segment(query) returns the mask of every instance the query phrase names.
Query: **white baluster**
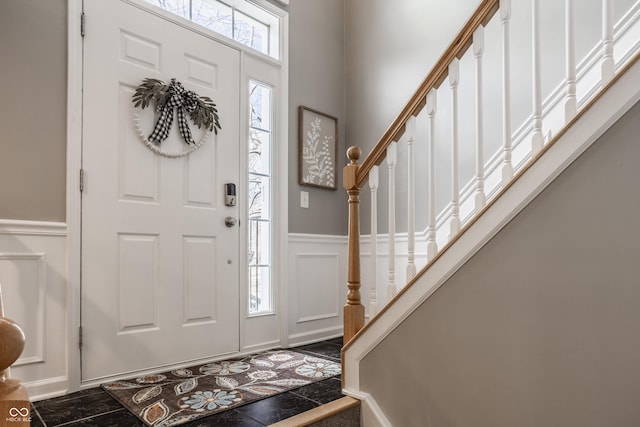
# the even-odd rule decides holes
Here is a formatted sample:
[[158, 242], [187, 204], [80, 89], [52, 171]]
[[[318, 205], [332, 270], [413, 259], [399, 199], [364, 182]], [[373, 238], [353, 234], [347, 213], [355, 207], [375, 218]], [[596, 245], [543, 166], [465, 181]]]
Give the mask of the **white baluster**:
[[396, 294], [395, 273], [395, 204], [395, 168], [397, 161], [397, 144], [394, 140], [387, 148], [387, 163], [389, 171], [389, 216], [388, 251], [389, 255], [387, 297], [389, 301]]
[[482, 74], [482, 65], [484, 45], [484, 27], [479, 26], [473, 35], [473, 50], [476, 61], [476, 179], [475, 206], [476, 214], [486, 205], [486, 198], [484, 190], [484, 158], [483, 119], [483, 96], [482, 85], [483, 81]]
[[459, 232], [461, 226], [459, 212], [459, 179], [458, 144], [458, 94], [459, 72], [459, 60], [455, 57], [448, 68], [449, 76], [449, 81], [452, 97], [452, 138], [451, 142], [452, 188], [451, 215], [449, 241]]
[[371, 257], [370, 280], [370, 316], [377, 314], [377, 237], [377, 192], [379, 184], [379, 166], [373, 166], [369, 174], [369, 186], [371, 193]]
[[506, 185], [513, 177], [512, 152], [511, 117], [511, 98], [510, 75], [510, 34], [509, 27], [511, 16], [511, 4], [510, 0], [500, 0], [500, 17], [502, 29], [502, 63], [503, 67], [502, 84], [502, 100], [503, 134], [503, 154], [502, 177], [502, 186]]
[[406, 131], [408, 135], [407, 144], [407, 148], [408, 166], [407, 170], [408, 178], [407, 190], [408, 208], [408, 224], [407, 228], [408, 236], [408, 262], [406, 270], [406, 278], [407, 282], [413, 278], [416, 274], [415, 255], [415, 188], [414, 165], [414, 143], [416, 123], [416, 118], [413, 116], [408, 119], [406, 126]]
[[533, 102], [532, 125], [533, 130], [532, 141], [532, 154], [536, 153], [544, 146], [544, 139], [542, 131], [542, 109], [541, 86], [540, 55], [540, 35], [539, 0], [532, 0], [532, 55], [533, 77]]
[[577, 110], [576, 87], [576, 71], [575, 48], [575, 27], [574, 4], [574, 0], [565, 0], [565, 7], [566, 35], [565, 41], [566, 43], [566, 77], [567, 81], [566, 85], [565, 116], [565, 123], [568, 123], [575, 115]]
[[614, 52], [613, 35], [614, 30], [613, 23], [613, 0], [603, 0], [602, 7], [603, 14], [602, 27], [602, 62], [601, 69], [602, 85], [604, 85], [611, 80], [615, 72], [613, 52]]
[[437, 109], [437, 91], [433, 87], [426, 96], [426, 109], [429, 121], [428, 154], [429, 161], [428, 166], [428, 218], [427, 241], [427, 257], [428, 261], [432, 260], [438, 252], [436, 237], [436, 217], [435, 194], [435, 117]]

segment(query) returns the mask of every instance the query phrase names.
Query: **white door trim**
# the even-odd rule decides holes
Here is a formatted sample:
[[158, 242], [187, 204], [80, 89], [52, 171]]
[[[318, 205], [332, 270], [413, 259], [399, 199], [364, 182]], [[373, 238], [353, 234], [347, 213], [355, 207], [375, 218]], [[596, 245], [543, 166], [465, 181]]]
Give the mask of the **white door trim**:
[[[68, 394], [94, 385], [83, 385], [81, 381], [81, 361], [78, 340], [81, 315], [80, 310], [80, 300], [81, 208], [80, 181], [79, 176], [82, 165], [82, 130], [83, 40], [80, 30], [80, 19], [83, 9], [83, 0], [68, 0], [67, 5], [68, 28], [67, 43], [67, 189], [66, 219], [68, 232], [67, 241], [67, 339], [67, 360]], [[279, 196], [274, 201], [279, 212], [274, 222], [276, 241], [275, 253], [277, 258], [275, 266], [274, 279], [279, 285], [279, 293], [276, 297], [276, 309], [280, 311], [280, 344], [286, 347], [288, 334], [286, 309], [288, 288], [286, 262], [287, 257], [288, 215], [288, 150], [281, 144], [278, 151], [277, 160], [279, 164], [275, 170]], [[245, 49], [232, 41], [215, 38], [261, 60], [281, 66], [281, 88], [279, 108], [280, 141], [288, 140], [288, 48], [289, 20], [287, 12], [260, 2], [260, 4], [281, 17], [281, 61]]]
[[79, 188], [79, 176], [82, 160], [81, 156], [82, 148], [82, 76], [83, 72], [82, 55], [83, 40], [80, 30], [80, 21], [83, 8], [83, 0], [68, 0], [67, 5], [68, 10], [67, 87], [67, 212], [66, 218], [68, 231], [67, 242], [67, 323], [68, 327], [67, 340], [68, 368], [68, 392], [80, 390], [81, 376], [81, 362], [78, 341], [80, 322], [80, 277], [81, 221], [81, 200]]

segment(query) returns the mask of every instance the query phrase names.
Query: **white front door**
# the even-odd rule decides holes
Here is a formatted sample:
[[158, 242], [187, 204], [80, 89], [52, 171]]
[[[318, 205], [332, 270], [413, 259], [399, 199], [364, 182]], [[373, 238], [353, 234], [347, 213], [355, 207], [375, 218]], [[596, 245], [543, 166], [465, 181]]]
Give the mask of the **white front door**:
[[[225, 227], [225, 217], [238, 218], [238, 208], [225, 206], [224, 183], [239, 183], [239, 52], [168, 18], [123, 1], [84, 0], [87, 30], [84, 40], [83, 123], [83, 169], [85, 173], [82, 197], [82, 244], [81, 321], [83, 329], [82, 380], [89, 381], [192, 361], [239, 350], [239, 299], [238, 226]], [[138, 128], [146, 137], [152, 132], [156, 117], [151, 107], [140, 110], [136, 126], [132, 94], [145, 78], [159, 79], [168, 84], [173, 77], [198, 95], [210, 97], [217, 105], [223, 130], [211, 134], [200, 148], [183, 157], [171, 158], [152, 152], [142, 141]], [[160, 145], [165, 152], [179, 153], [185, 146], [178, 132], [178, 121], [175, 117], [169, 138]], [[188, 122], [196, 142], [202, 140], [203, 135], [189, 118]]]

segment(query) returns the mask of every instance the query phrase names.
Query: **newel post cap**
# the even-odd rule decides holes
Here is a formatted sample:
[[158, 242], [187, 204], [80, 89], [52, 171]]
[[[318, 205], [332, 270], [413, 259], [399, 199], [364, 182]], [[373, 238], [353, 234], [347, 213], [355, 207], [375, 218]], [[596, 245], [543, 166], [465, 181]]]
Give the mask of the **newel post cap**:
[[14, 322], [6, 318], [0, 318], [0, 374], [12, 365], [20, 356], [25, 346], [25, 336], [21, 328]]
[[343, 186], [347, 191], [352, 190], [357, 190], [357, 173], [360, 166], [356, 163], [360, 159], [361, 153], [361, 149], [356, 146], [351, 146], [347, 151], [347, 156], [350, 161], [350, 163], [345, 166], [343, 172]]
[[362, 153], [360, 148], [356, 146], [352, 146], [348, 148], [347, 152], [347, 156], [353, 165], [354, 164], [360, 159]]

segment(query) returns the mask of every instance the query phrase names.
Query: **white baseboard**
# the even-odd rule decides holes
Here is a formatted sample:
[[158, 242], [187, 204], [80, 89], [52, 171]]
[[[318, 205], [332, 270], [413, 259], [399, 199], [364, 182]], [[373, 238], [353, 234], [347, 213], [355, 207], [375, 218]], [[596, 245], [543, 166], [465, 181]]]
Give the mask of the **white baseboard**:
[[61, 377], [57, 377], [23, 383], [23, 384], [27, 389], [29, 393], [29, 397], [31, 401], [37, 401], [51, 398], [61, 396], [67, 393], [68, 385], [67, 377]]
[[276, 340], [272, 341], [253, 345], [245, 346], [241, 349], [241, 354], [249, 354], [256, 353], [281, 347], [280, 340]]
[[300, 333], [289, 336], [289, 345], [292, 347], [304, 345], [339, 337], [343, 336], [343, 326], [341, 325], [338, 327], [328, 328], [319, 330], [315, 330], [310, 332]]

